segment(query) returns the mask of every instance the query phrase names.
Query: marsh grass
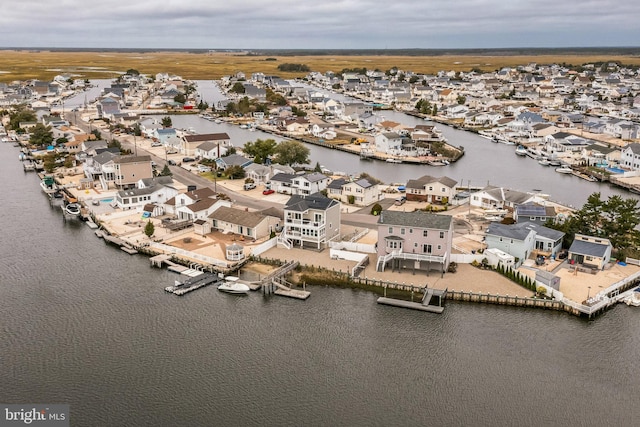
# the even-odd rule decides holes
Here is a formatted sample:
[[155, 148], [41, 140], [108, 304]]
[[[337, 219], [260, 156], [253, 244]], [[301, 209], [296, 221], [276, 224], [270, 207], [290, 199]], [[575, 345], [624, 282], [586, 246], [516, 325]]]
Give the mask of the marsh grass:
[[[630, 65], [640, 65], [640, 57], [628, 55], [544, 55], [482, 56], [476, 55], [410, 56], [376, 55], [350, 56], [346, 55], [288, 56], [255, 56], [231, 53], [145, 52], [78, 52], [5, 50], [0, 52], [0, 81], [6, 82], [31, 79], [50, 80], [56, 75], [66, 73], [72, 74], [76, 78], [114, 78], [129, 69], [134, 69], [151, 76], [162, 72], [178, 75], [187, 79], [197, 80], [218, 79], [223, 76], [242, 72], [249, 77], [253, 72], [261, 72], [267, 75], [277, 75], [283, 78], [302, 77], [308, 73], [282, 72], [276, 68], [283, 63], [305, 64], [313, 71], [324, 72], [329, 71], [338, 72], [344, 69], [357, 68], [386, 71], [394, 67], [418, 73], [434, 74], [441, 70], [468, 71], [475, 67], [487, 72], [510, 66], [525, 65], [532, 62], [540, 64], [561, 63], [576, 65], [605, 61], [616, 61]], [[276, 62], [266, 58], [277, 58]]]

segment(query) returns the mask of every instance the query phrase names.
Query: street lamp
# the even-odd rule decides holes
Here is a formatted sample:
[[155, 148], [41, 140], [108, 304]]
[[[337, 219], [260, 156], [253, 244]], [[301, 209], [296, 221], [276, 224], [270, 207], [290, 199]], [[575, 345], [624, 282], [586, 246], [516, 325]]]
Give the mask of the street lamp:
[[587, 300], [589, 300], [590, 294], [590, 292], [591, 286], [588, 286], [588, 291]]

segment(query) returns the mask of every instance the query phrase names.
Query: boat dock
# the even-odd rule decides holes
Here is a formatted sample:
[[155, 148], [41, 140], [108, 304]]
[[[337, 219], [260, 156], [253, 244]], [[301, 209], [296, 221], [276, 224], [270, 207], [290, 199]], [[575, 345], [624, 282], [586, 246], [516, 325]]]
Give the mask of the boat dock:
[[257, 287], [249, 286], [253, 290], [262, 289], [264, 295], [276, 295], [305, 300], [310, 296], [310, 292], [306, 291], [306, 289], [301, 290], [293, 288], [293, 284], [287, 282], [284, 278], [285, 275], [296, 268], [300, 263], [296, 261], [289, 261], [257, 283]]
[[139, 253], [138, 252], [138, 251], [123, 240], [119, 238], [109, 235], [103, 233], [103, 238], [106, 242], [111, 243], [117, 246], [122, 250], [127, 253], [131, 255]]
[[[416, 302], [386, 297], [386, 287], [385, 289], [385, 296], [377, 298], [377, 303], [380, 304], [393, 306], [440, 314], [444, 311], [443, 302], [446, 296], [447, 290], [440, 290], [429, 288], [420, 288], [423, 293], [422, 302]], [[438, 305], [431, 304], [431, 302], [434, 297], [438, 299]]]
[[183, 282], [176, 281], [174, 285], [169, 286], [165, 288], [165, 291], [175, 294], [180, 296], [192, 291], [208, 285], [221, 283], [224, 280], [215, 273], [205, 273], [195, 277], [191, 277], [187, 279]]

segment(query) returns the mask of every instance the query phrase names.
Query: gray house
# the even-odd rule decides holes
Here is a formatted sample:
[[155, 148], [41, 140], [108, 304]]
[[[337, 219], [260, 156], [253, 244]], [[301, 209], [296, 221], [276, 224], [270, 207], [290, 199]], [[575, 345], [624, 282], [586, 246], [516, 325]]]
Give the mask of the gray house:
[[519, 265], [533, 254], [548, 256], [556, 254], [561, 248], [564, 233], [543, 226], [532, 222], [525, 222], [508, 225], [496, 222], [492, 222], [488, 228], [486, 233], [485, 240], [488, 248], [497, 248], [517, 258], [516, 265]]
[[571, 264], [580, 264], [598, 269], [602, 269], [611, 260], [612, 244], [608, 239], [576, 234], [575, 238], [568, 252], [568, 259]]

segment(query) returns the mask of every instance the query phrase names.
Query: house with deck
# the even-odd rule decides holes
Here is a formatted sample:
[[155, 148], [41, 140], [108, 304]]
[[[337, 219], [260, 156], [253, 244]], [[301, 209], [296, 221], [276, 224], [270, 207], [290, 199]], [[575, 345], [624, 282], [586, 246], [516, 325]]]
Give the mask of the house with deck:
[[604, 269], [605, 265], [611, 261], [611, 255], [613, 248], [611, 243], [608, 239], [604, 238], [589, 236], [580, 234], [576, 234], [573, 242], [568, 251], [568, 259], [571, 264], [577, 264], [582, 265], [600, 270]]
[[554, 255], [561, 249], [564, 233], [556, 230], [551, 229], [529, 221], [513, 224], [504, 224], [497, 222], [491, 222], [485, 234], [485, 243], [489, 249], [498, 249], [515, 257], [517, 266], [533, 255], [539, 255], [550, 256]]
[[352, 204], [358, 206], [367, 206], [380, 200], [382, 197], [378, 184], [372, 183], [366, 179], [350, 180], [339, 178], [330, 182], [327, 187], [327, 196], [340, 201], [345, 204]]
[[377, 271], [383, 271], [387, 268], [401, 270], [426, 271], [435, 270], [442, 273], [446, 272], [450, 262], [453, 234], [453, 216], [435, 214], [421, 211], [407, 212], [385, 210], [380, 215], [378, 222], [377, 261], [376, 267]]
[[256, 212], [250, 212], [246, 210], [223, 206], [221, 206], [212, 213], [208, 217], [211, 222], [212, 228], [226, 234], [229, 233], [238, 234], [243, 239], [257, 240], [269, 237], [270, 233], [280, 228], [282, 221], [280, 218]]
[[294, 195], [288, 200], [284, 208], [284, 219], [282, 231], [278, 237], [278, 244], [289, 249], [295, 246], [303, 248], [312, 248], [319, 250], [325, 247], [330, 240], [340, 236], [340, 202], [325, 196], [320, 193], [315, 193], [306, 196]]

